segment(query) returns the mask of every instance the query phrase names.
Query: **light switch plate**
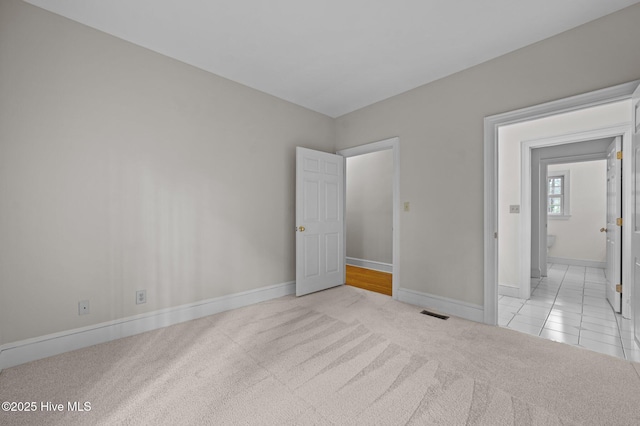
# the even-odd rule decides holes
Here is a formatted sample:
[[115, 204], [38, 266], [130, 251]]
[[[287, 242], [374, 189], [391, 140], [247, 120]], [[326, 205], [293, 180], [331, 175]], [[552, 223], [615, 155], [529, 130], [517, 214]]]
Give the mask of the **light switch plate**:
[[90, 313], [89, 306], [89, 300], [83, 300], [78, 303], [78, 314], [81, 315], [85, 315]]

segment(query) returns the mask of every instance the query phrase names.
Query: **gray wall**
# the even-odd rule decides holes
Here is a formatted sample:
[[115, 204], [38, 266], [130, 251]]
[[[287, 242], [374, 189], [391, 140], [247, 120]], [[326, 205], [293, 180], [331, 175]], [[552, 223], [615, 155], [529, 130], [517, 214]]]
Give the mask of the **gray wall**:
[[347, 257], [391, 264], [392, 260], [392, 214], [393, 198], [392, 189], [393, 167], [393, 150], [386, 150], [347, 158], [346, 193], [346, 219], [347, 223], [346, 246]]
[[[144, 49], [16, 0], [1, 0], [0, 5], [0, 344], [295, 280], [294, 225], [295, 145], [334, 152], [334, 120]], [[90, 299], [90, 315], [78, 316], [78, 300]], [[135, 306], [135, 290], [146, 288], [148, 303]]]
[[400, 287], [483, 306], [483, 119], [488, 116], [631, 81], [640, 78], [640, 57], [637, 44], [640, 39], [640, 8], [639, 4], [514, 52], [338, 118], [337, 123], [337, 149], [343, 149], [395, 136], [400, 138], [401, 201], [411, 201], [411, 211], [400, 215]]
[[[402, 287], [477, 304], [483, 303], [483, 117], [640, 78], [640, 55], [636, 55], [640, 31], [640, 4], [549, 39], [334, 120], [146, 50], [16, 0], [0, 1], [0, 344], [294, 280], [294, 146], [299, 145], [329, 152], [399, 135], [401, 150], [401, 192], [403, 201], [411, 201], [411, 211], [401, 214], [400, 245]], [[91, 315], [77, 316], [77, 301], [91, 299]], [[134, 305], [135, 290], [147, 288], [148, 304]]]

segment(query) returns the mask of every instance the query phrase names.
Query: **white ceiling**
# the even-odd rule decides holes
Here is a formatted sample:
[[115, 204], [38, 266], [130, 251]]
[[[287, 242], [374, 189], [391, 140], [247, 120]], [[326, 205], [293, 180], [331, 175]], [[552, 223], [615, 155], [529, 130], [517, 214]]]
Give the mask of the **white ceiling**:
[[30, 3], [173, 58], [332, 117], [336, 117], [528, 45], [636, 3], [640, 0], [301, 0], [25, 0]]

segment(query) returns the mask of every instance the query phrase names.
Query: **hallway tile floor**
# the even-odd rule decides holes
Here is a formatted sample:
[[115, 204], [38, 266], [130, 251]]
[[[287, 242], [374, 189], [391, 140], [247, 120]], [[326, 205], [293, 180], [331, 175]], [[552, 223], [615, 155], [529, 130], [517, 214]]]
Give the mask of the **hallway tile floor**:
[[559, 264], [551, 264], [548, 269], [548, 277], [532, 280], [532, 296], [528, 300], [505, 296], [499, 296], [498, 305], [498, 325], [556, 341], [582, 347], [606, 354], [633, 361], [640, 362], [640, 347], [634, 342], [632, 322], [615, 313], [606, 298], [605, 288], [606, 282], [604, 269], [578, 266], [571, 266]]

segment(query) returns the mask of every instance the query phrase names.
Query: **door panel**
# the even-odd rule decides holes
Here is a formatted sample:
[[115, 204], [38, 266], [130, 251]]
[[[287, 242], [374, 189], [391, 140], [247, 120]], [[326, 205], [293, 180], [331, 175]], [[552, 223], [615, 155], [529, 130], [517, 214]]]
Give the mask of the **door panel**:
[[319, 235], [304, 235], [303, 239], [304, 249], [304, 272], [303, 277], [306, 279], [319, 276], [320, 254]]
[[341, 252], [340, 247], [340, 240], [341, 236], [337, 233], [333, 233], [329, 234], [326, 234], [325, 238], [326, 256], [326, 261], [327, 265], [326, 270], [327, 273], [336, 273], [340, 271], [340, 262], [341, 264], [340, 256]]
[[344, 284], [345, 259], [344, 240], [344, 158], [338, 155], [297, 147], [296, 178], [296, 295], [299, 296]]
[[320, 216], [319, 213], [319, 182], [315, 181], [308, 180], [304, 180], [303, 199], [304, 204], [303, 205], [304, 212], [303, 217], [303, 221], [308, 222], [317, 222]]
[[615, 311], [621, 313], [621, 299], [620, 294], [616, 290], [616, 285], [622, 283], [621, 251], [622, 247], [621, 240], [621, 228], [617, 223], [618, 218], [622, 218], [622, 160], [617, 158], [617, 153], [622, 151], [622, 137], [616, 137], [609, 147], [607, 157], [607, 254], [607, 268], [606, 272], [607, 280], [607, 284], [606, 291], [607, 299]]

